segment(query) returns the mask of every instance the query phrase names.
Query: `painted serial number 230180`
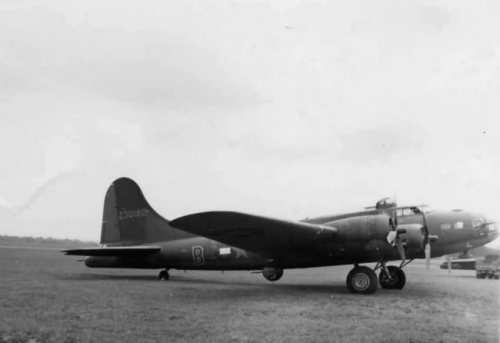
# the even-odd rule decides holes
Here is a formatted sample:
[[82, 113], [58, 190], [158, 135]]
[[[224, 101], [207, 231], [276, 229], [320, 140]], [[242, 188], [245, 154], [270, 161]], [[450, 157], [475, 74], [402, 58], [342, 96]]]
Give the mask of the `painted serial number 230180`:
[[118, 213], [118, 218], [119, 220], [123, 220], [137, 218], [144, 217], [148, 216], [150, 211], [146, 208], [141, 208], [143, 209], [124, 210], [120, 210]]

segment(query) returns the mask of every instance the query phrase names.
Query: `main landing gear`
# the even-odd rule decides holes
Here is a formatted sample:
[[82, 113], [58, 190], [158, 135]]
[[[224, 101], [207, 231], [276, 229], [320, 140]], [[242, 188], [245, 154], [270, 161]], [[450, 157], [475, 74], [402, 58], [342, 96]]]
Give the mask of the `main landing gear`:
[[169, 276], [168, 269], [167, 269], [160, 271], [160, 272], [158, 276], [159, 280], [165, 281], [163, 280], [169, 280]]
[[404, 272], [401, 268], [394, 266], [390, 266], [381, 269], [379, 276], [379, 282], [382, 288], [389, 289], [402, 289], [406, 282], [406, 277]]
[[[403, 289], [406, 282], [406, 277], [402, 268], [412, 261], [411, 260], [403, 263], [399, 267], [395, 266], [386, 266], [386, 261], [381, 261], [376, 265], [374, 269], [364, 266], [359, 266], [356, 264], [354, 268], [348, 274], [346, 282], [348, 288], [350, 292], [358, 294], [372, 294], [377, 290], [378, 282], [383, 289]], [[381, 269], [378, 280], [375, 271], [380, 268]]]
[[347, 287], [351, 293], [362, 294], [372, 294], [376, 291], [377, 287], [377, 277], [375, 273], [371, 268], [363, 266], [358, 266], [356, 265], [349, 273], [346, 281]]

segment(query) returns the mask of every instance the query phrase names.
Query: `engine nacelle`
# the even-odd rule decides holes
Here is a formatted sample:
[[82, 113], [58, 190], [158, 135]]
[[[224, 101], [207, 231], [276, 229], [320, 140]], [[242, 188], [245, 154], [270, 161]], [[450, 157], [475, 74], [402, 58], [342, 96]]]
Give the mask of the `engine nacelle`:
[[283, 269], [269, 266], [262, 268], [262, 275], [269, 281], [276, 281], [280, 279], [283, 275]]
[[424, 243], [425, 233], [421, 224], [404, 224], [398, 226], [398, 231], [401, 230], [404, 232], [401, 236], [408, 246], [414, 249], [424, 249]]
[[336, 235], [336, 242], [342, 242], [364, 241], [373, 240], [384, 240], [388, 232], [392, 229], [390, 225], [390, 217], [384, 213], [365, 215], [340, 219], [323, 224], [323, 225], [336, 228], [338, 232]]
[[402, 230], [405, 232], [399, 235], [407, 250], [410, 255], [414, 256], [419, 257], [423, 256], [425, 245], [425, 232], [421, 224], [405, 224], [398, 226], [398, 230]]

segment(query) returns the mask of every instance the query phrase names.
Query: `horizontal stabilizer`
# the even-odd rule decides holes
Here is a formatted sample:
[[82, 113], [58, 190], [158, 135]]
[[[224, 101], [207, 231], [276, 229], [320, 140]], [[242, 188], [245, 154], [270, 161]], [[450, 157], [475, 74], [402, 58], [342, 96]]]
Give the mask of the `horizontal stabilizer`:
[[68, 250], [62, 250], [66, 255], [89, 256], [131, 256], [144, 255], [160, 251], [162, 249], [158, 246], [121, 246], [117, 247], [105, 247], [87, 248]]

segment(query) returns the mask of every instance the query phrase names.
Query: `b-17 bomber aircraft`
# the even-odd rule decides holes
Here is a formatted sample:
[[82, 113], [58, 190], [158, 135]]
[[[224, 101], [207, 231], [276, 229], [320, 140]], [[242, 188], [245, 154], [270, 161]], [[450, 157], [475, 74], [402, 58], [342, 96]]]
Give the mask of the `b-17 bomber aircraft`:
[[[443, 212], [426, 210], [418, 206], [398, 207], [389, 197], [378, 201], [375, 207], [352, 213], [327, 216], [299, 221], [290, 221], [236, 212], [216, 211], [191, 214], [169, 221], [158, 214], [148, 203], [138, 185], [132, 179], [120, 178], [113, 182], [106, 193], [100, 243], [99, 247], [63, 251], [68, 255], [90, 256], [85, 260], [86, 266], [96, 268], [134, 268], [163, 269], [159, 274], [160, 280], [169, 280], [169, 269], [192, 270], [243, 270], [260, 271], [267, 280], [276, 281], [281, 278], [285, 269], [354, 264], [353, 269], [348, 273], [346, 283], [350, 292], [361, 294], [375, 293], [379, 283], [384, 289], [402, 289], [407, 281], [403, 268], [414, 259], [435, 257], [459, 252], [488, 243], [498, 236], [496, 224], [477, 214], [460, 210]], [[386, 265], [390, 261], [402, 261], [397, 265]], [[375, 267], [360, 266], [367, 263], [376, 263]], [[377, 280], [376, 270], [380, 270]]]

